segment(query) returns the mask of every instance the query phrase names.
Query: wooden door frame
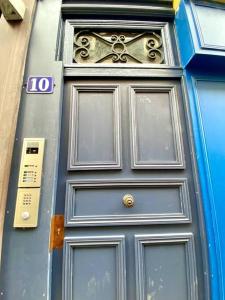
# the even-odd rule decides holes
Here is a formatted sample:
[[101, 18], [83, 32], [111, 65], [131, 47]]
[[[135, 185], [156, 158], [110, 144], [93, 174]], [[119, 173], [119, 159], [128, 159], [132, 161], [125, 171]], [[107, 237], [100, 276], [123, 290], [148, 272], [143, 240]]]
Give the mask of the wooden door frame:
[[[180, 80], [182, 92], [184, 100], [184, 111], [187, 125], [188, 139], [191, 153], [195, 153], [195, 149], [192, 131], [191, 116], [188, 95], [185, 82], [185, 76], [182, 68], [176, 59], [173, 65], [155, 65], [148, 66], [147, 64], [143, 65], [113, 65], [111, 64], [107, 66], [106, 64], [78, 65], [66, 62], [64, 65], [64, 79], [68, 79], [72, 77], [76, 79], [95, 78], [117, 78], [123, 79], [127, 78], [152, 79], [176, 79]], [[207, 240], [205, 232], [205, 226], [201, 195], [200, 186], [198, 178], [198, 171], [196, 157], [192, 154], [192, 165], [194, 176], [194, 181], [196, 193], [199, 220], [199, 225], [202, 247], [202, 257], [204, 271], [209, 270], [208, 261]], [[209, 276], [204, 276], [203, 278], [205, 290], [205, 295], [206, 299], [210, 299]], [[74, 16], [74, 22], [68, 21], [71, 26], [71, 23], [75, 24], [79, 21], [83, 22], [87, 22], [87, 19], [79, 19], [79, 17]], [[69, 14], [69, 7], [61, 6], [65, 17]], [[97, 26], [102, 24], [106, 20], [99, 18], [95, 24]], [[120, 21], [121, 30], [126, 27], [126, 22]], [[71, 35], [71, 29], [67, 28], [67, 33]], [[75, 12], [75, 6], [71, 5], [70, 9], [74, 9], [74, 14]], [[170, 20], [171, 14], [169, 18], [165, 20]], [[68, 58], [68, 51], [67, 53], [67, 60]], [[112, 72], [112, 67], [113, 69], [113, 75]]]

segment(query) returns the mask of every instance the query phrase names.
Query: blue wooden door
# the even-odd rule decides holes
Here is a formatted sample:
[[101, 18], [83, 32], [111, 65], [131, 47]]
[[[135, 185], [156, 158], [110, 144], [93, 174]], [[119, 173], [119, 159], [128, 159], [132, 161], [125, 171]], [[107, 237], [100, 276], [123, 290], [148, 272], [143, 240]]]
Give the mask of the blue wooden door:
[[195, 190], [195, 175], [193, 168], [185, 109], [179, 80], [105, 80], [72, 80], [66, 82], [63, 112], [60, 164], [60, 180], [58, 192], [58, 202], [65, 206], [65, 234], [63, 258], [63, 283], [62, 292], [64, 300], [190, 300], [205, 299], [203, 284], [203, 271], [201, 249], [200, 228], [198, 220], [198, 201]]

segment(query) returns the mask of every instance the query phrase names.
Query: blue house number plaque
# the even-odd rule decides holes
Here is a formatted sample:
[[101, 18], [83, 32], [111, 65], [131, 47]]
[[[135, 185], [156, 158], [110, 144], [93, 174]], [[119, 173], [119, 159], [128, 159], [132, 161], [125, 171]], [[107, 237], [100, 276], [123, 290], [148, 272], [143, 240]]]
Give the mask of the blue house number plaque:
[[26, 88], [26, 92], [32, 94], [49, 94], [53, 93], [54, 85], [54, 81], [53, 77], [49, 76], [30, 76], [28, 79]]

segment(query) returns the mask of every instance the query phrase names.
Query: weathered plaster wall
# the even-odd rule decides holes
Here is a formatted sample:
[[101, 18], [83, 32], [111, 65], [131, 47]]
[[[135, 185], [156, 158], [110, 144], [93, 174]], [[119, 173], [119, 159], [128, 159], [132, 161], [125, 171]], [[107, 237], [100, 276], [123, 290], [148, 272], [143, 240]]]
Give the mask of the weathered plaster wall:
[[32, 24], [36, 4], [36, 0], [23, 0], [26, 6], [26, 10], [23, 22], [17, 21], [11, 22], [7, 22], [2, 14], [0, 21], [0, 252], [1, 254], [4, 218], [8, 186], [11, 162], [16, 128], [18, 111], [21, 95], [25, 62]]

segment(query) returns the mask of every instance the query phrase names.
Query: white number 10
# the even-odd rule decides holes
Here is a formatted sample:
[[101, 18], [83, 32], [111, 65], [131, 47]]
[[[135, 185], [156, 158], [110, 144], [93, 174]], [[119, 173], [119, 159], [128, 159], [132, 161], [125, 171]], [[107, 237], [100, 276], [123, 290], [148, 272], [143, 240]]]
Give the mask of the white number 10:
[[32, 78], [31, 81], [31, 87], [30, 91], [32, 92], [36, 92], [39, 91], [44, 92], [48, 90], [50, 84], [48, 79], [46, 78], [41, 78], [38, 83], [37, 80], [37, 78]]

